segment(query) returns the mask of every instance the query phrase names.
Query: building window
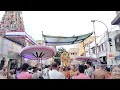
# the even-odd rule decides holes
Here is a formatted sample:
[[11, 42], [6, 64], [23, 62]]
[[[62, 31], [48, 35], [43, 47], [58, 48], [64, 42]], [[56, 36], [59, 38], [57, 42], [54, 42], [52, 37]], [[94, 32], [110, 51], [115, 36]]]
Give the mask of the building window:
[[118, 34], [115, 38], [115, 46], [117, 51], [120, 51], [120, 34]]
[[101, 52], [101, 46], [98, 46], [98, 51]]
[[73, 53], [75, 52], [69, 54], [73, 55], [77, 55], [77, 52]]
[[95, 53], [95, 48], [96, 47], [92, 48], [92, 51], [94, 55]]
[[101, 45], [102, 51], [104, 51], [104, 49], [103, 44]]

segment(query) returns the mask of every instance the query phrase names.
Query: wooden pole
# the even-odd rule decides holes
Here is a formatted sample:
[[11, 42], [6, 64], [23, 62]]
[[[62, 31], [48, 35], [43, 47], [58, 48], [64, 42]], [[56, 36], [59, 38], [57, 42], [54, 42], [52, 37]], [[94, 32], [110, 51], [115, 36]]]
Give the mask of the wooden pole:
[[8, 62], [7, 71], [7, 78], [8, 78], [10, 70], [11, 62], [11, 58]]
[[[22, 40], [23, 42], [22, 49], [24, 46], [25, 40], [23, 36]], [[21, 67], [22, 65], [22, 61], [23, 59], [21, 55], [21, 57]]]
[[[41, 61], [41, 70], [43, 76], [43, 71], [42, 64], [42, 56], [39, 60], [39, 63]], [[41, 59], [41, 60], [40, 60], [40, 59]]]
[[85, 47], [84, 41], [83, 42], [84, 53], [84, 56], [86, 56]]

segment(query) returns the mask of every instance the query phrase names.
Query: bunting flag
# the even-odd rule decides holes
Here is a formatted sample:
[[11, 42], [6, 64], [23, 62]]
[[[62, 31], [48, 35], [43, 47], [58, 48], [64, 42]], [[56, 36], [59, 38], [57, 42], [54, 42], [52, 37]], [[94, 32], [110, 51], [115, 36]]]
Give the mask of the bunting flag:
[[65, 37], [61, 36], [55, 36], [45, 35], [43, 34], [45, 44], [49, 46], [55, 46], [59, 45], [57, 46], [62, 45], [67, 45], [79, 43], [83, 41], [89, 37], [94, 33], [92, 32], [90, 33], [78, 36]]

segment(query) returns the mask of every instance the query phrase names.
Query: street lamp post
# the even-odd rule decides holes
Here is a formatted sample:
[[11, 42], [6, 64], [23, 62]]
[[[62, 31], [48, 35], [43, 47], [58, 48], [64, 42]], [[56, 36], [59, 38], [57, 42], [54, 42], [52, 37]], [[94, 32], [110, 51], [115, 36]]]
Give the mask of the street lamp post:
[[91, 20], [92, 23], [93, 21], [93, 26], [95, 39], [95, 49], [96, 53], [94, 54], [96, 54], [96, 58], [98, 58], [97, 51], [97, 47], [96, 36], [95, 29], [95, 25], [94, 24], [95, 20]]
[[[111, 38], [109, 38], [109, 33], [107, 25], [103, 22], [101, 21], [95, 20], [91, 20], [91, 22], [93, 22], [94, 34], [96, 37], [95, 32], [95, 28], [94, 23], [96, 21], [101, 23], [104, 24], [107, 29], [106, 31], [107, 31], [108, 42], [109, 42], [110, 47], [110, 51], [111, 53], [111, 48], [110, 41], [111, 43]], [[106, 58], [107, 56], [107, 41], [106, 43]], [[96, 38], [95, 39], [95, 44], [96, 42]], [[96, 46], [97, 47], [97, 43]], [[97, 49], [98, 48], [96, 48], [96, 49]]]

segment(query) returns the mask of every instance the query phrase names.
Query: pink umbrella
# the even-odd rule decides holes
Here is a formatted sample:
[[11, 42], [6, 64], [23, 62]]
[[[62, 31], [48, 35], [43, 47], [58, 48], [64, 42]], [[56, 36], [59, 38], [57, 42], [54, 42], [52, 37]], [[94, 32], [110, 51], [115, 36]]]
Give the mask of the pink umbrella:
[[47, 60], [45, 59], [51, 58], [56, 54], [56, 50], [52, 48], [45, 46], [35, 45], [33, 46], [29, 46], [22, 49], [20, 53], [22, 57], [27, 58], [32, 60], [36, 60], [37, 58], [37, 60], [41, 58], [42, 59]]
[[[53, 56], [56, 55], [56, 50], [54, 48], [51, 48], [46, 46], [41, 46], [41, 45], [33, 45], [33, 46], [28, 46], [28, 47], [23, 48], [20, 53], [20, 55], [25, 58], [31, 59], [30, 60], [38, 60], [39, 63], [41, 58], [41, 63], [42, 63], [42, 60], [47, 60], [48, 58], [52, 58]], [[42, 65], [42, 64], [41, 65]]]
[[84, 60], [82, 61], [89, 61], [87, 60], [92, 61], [97, 61], [97, 58], [90, 57], [80, 56], [75, 59], [79, 61], [82, 60], [80, 61]]

